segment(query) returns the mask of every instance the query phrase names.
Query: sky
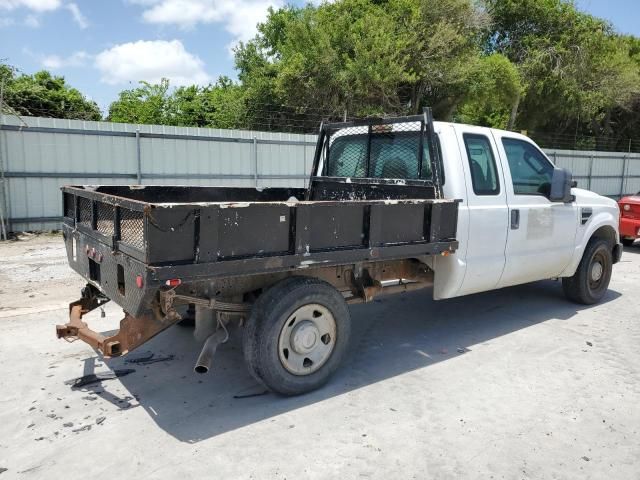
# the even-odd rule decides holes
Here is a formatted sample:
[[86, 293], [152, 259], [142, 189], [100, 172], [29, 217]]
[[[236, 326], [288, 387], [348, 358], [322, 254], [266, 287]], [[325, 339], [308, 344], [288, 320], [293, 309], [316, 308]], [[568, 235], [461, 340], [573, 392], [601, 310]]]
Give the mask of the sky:
[[[282, 6], [287, 0], [0, 0], [0, 60], [14, 66], [24, 73], [32, 73], [43, 68], [63, 77], [72, 85], [97, 102], [104, 112], [122, 89], [135, 87], [140, 79], [156, 83], [163, 77], [169, 78], [172, 85], [197, 84], [205, 85], [223, 75], [235, 78], [232, 49], [237, 42], [249, 40], [256, 33], [256, 23], [265, 19], [268, 7]], [[640, 36], [640, 0], [575, 0], [580, 9], [610, 20], [618, 31]], [[299, 5], [304, 0], [293, 0]]]

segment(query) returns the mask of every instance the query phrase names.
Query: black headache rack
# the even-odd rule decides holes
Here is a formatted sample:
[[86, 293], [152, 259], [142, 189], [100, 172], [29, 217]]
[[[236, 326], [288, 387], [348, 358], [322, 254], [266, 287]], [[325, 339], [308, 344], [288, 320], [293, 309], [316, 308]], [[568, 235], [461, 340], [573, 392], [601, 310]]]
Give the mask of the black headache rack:
[[[421, 199], [333, 201], [297, 201], [293, 198], [304, 198], [305, 189], [268, 189], [209, 187], [118, 187], [64, 187], [64, 218], [63, 231], [70, 265], [134, 317], [148, 308], [157, 289], [173, 278], [185, 283], [209, 279], [369, 261], [415, 257], [456, 251], [457, 204], [455, 200]], [[177, 198], [192, 199], [187, 203], [157, 201], [172, 194]]]
[[[321, 124], [306, 199], [322, 198], [327, 199], [379, 198], [379, 190], [374, 185], [385, 185], [387, 198], [442, 198], [442, 186], [444, 174], [440, 144], [434, 130], [434, 122], [431, 109], [426, 107], [421, 115], [385, 118], [371, 118], [353, 121]], [[395, 186], [408, 186], [416, 188], [392, 188]]]

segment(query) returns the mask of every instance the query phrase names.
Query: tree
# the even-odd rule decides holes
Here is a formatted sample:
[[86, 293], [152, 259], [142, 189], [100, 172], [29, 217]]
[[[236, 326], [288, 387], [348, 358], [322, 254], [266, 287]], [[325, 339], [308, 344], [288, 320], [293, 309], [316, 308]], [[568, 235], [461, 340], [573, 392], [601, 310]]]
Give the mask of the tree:
[[220, 77], [214, 85], [202, 86], [182, 86], [171, 90], [169, 79], [162, 79], [158, 85], [140, 81], [140, 87], [120, 92], [118, 99], [110, 105], [108, 120], [116, 122], [222, 128], [240, 128], [246, 123], [246, 109], [244, 103], [244, 89], [226, 77]]
[[164, 125], [171, 124], [171, 119], [169, 113], [169, 79], [162, 79], [159, 84], [153, 84], [142, 81], [139, 87], [133, 89], [125, 90], [119, 93], [118, 99], [109, 105], [108, 121], [126, 123], [157, 124]]
[[501, 54], [493, 54], [480, 58], [469, 78], [467, 94], [455, 116], [456, 121], [464, 123], [489, 126], [495, 128], [505, 129], [513, 126], [513, 112], [517, 109], [523, 90], [520, 74], [516, 66]]
[[526, 88], [518, 111], [517, 125], [521, 128], [554, 132], [590, 132], [595, 135], [612, 135], [613, 112], [619, 109], [628, 109], [637, 95], [640, 84], [640, 73], [623, 38], [616, 34], [608, 22], [579, 11], [572, 2], [561, 0], [484, 0], [493, 19], [493, 27], [486, 32], [486, 50], [503, 54], [518, 66]]
[[236, 49], [236, 63], [241, 81], [248, 91], [248, 98], [267, 104], [293, 105], [339, 116], [346, 110], [354, 116], [389, 113], [417, 113], [426, 105], [433, 105], [439, 118], [450, 118], [468, 91], [467, 79], [481, 53], [480, 44], [482, 28], [486, 25], [487, 17], [468, 0], [343, 0], [339, 2], [299, 8], [290, 6], [270, 13], [265, 23], [259, 26], [256, 38]]
[[39, 71], [32, 75], [16, 74], [13, 68], [5, 64], [0, 64], [0, 80], [4, 85], [4, 102], [14, 110], [18, 115], [88, 120], [100, 120], [101, 113], [96, 103], [88, 99], [76, 89], [66, 83], [64, 77], [51, 75], [48, 71]]

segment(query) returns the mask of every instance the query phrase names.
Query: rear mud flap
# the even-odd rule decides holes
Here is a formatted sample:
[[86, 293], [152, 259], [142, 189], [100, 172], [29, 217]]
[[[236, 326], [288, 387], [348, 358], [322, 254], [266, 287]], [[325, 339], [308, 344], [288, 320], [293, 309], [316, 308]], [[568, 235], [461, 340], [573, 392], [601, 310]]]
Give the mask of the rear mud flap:
[[57, 337], [67, 339], [80, 339], [99, 351], [106, 357], [114, 357], [126, 354], [149, 340], [181, 319], [180, 315], [164, 316], [160, 312], [149, 311], [138, 317], [133, 317], [125, 312], [125, 316], [120, 322], [120, 330], [112, 336], [106, 336], [91, 329], [82, 319], [84, 315], [106, 302], [95, 297], [84, 297], [69, 305], [69, 322], [64, 325], [56, 325]]

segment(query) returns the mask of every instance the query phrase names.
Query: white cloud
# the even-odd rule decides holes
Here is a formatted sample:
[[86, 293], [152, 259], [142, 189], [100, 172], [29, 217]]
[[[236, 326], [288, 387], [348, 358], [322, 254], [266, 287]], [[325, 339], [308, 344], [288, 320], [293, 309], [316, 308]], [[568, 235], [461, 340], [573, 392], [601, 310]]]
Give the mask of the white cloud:
[[7, 10], [12, 10], [23, 7], [38, 12], [52, 11], [58, 9], [62, 4], [61, 0], [0, 0], [0, 8]]
[[7, 17], [0, 17], [0, 28], [7, 27], [14, 25], [15, 22], [13, 18]]
[[89, 54], [83, 51], [78, 51], [67, 57], [61, 57], [57, 55], [50, 55], [44, 56], [41, 60], [42, 66], [48, 69], [55, 70], [66, 67], [79, 67], [85, 65], [91, 57]]
[[0, 10], [11, 11], [20, 8], [24, 8], [33, 12], [25, 16], [24, 25], [33, 28], [38, 28], [40, 25], [40, 19], [39, 14], [54, 11], [63, 8], [67, 9], [71, 14], [73, 19], [80, 28], [84, 29], [88, 27], [89, 23], [80, 10], [77, 4], [72, 2], [64, 4], [62, 0], [0, 0]]
[[267, 10], [270, 6], [276, 8], [283, 4], [283, 0], [130, 0], [130, 2], [144, 6], [143, 19], [148, 23], [177, 25], [182, 28], [191, 28], [200, 23], [221, 23], [228, 32], [234, 37], [234, 41], [247, 41], [255, 35], [257, 23], [264, 21], [267, 15]]
[[65, 8], [70, 11], [74, 20], [78, 26], [82, 29], [86, 29], [89, 25], [89, 24], [85, 16], [81, 12], [76, 3], [70, 3], [66, 5], [65, 4]]
[[181, 41], [177, 40], [167, 41], [159, 40], [155, 41], [141, 41], [119, 44], [98, 54], [95, 59], [95, 66], [101, 73], [101, 80], [106, 83], [114, 85], [142, 81], [157, 83], [164, 77], [169, 79], [173, 86], [209, 83], [210, 79], [204, 68], [204, 64], [200, 58], [186, 51]]

